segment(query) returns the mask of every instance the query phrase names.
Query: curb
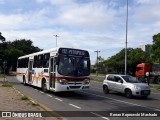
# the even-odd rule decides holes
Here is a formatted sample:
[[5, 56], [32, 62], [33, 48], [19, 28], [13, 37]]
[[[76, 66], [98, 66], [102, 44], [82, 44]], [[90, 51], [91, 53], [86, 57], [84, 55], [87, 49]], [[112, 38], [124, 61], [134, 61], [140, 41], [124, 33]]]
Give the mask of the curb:
[[[57, 119], [59, 119], [59, 120], [68, 120], [52, 110], [52, 109], [49, 108], [43, 104], [39, 102], [40, 102], [29, 96], [27, 96], [29, 99], [30, 102], [33, 103], [33, 104], [38, 105], [43, 109], [46, 111], [48, 111], [51, 112], [50, 114], [51, 114], [51, 116], [56, 117]], [[13, 89], [16, 90], [21, 96], [24, 96], [23, 92], [20, 91], [20, 90], [17, 89], [17, 88], [13, 85]], [[51, 111], [52, 111], [52, 112]]]

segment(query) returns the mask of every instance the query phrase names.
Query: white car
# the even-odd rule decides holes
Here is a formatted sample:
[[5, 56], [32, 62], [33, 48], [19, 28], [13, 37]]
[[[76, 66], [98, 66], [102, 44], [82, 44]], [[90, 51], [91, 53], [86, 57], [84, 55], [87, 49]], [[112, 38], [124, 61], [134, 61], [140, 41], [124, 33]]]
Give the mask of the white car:
[[148, 85], [144, 83], [140, 83], [136, 78], [128, 75], [124, 75], [108, 74], [110, 75], [106, 75], [105, 80], [103, 82], [103, 92], [106, 94], [110, 92], [108, 91], [114, 91], [119, 92], [125, 94], [126, 97], [128, 98], [132, 98], [132, 96], [140, 96], [146, 98], [147, 98], [151, 91]]

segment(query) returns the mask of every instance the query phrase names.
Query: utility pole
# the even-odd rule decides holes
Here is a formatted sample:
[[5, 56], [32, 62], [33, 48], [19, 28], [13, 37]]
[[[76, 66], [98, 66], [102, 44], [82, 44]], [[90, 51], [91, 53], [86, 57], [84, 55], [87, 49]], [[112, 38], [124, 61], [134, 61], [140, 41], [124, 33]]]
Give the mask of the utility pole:
[[125, 76], [127, 73], [127, 40], [128, 26], [128, 0], [126, 0], [127, 7], [126, 8], [126, 36], [125, 49]]
[[96, 64], [97, 62], [96, 69], [96, 76], [98, 76], [98, 53], [101, 51], [96, 50], [98, 51], [93, 51], [97, 53], [97, 59]]
[[58, 35], [54, 35], [56, 38], [56, 48], [57, 46], [57, 37], [60, 37]]

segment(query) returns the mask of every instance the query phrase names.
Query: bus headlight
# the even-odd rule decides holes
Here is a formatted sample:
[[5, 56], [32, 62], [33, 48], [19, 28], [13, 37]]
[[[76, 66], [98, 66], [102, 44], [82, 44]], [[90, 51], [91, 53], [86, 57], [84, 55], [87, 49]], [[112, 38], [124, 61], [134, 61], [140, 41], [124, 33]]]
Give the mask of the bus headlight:
[[60, 79], [57, 81], [61, 84], [66, 85], [67, 84], [67, 80], [65, 79]]
[[83, 82], [84, 86], [85, 85], [90, 83], [90, 79], [85, 79]]

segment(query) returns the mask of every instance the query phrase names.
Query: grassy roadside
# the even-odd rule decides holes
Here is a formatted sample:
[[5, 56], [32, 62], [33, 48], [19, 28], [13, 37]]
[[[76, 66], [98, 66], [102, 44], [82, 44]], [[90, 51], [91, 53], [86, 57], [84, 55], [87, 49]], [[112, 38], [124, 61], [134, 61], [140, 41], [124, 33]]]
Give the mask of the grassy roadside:
[[160, 85], [156, 85], [152, 86], [151, 84], [150, 88], [160, 90]]
[[103, 83], [103, 80], [97, 79], [91, 79], [91, 81], [101, 83]]
[[0, 74], [0, 78], [4, 78], [4, 74]]

